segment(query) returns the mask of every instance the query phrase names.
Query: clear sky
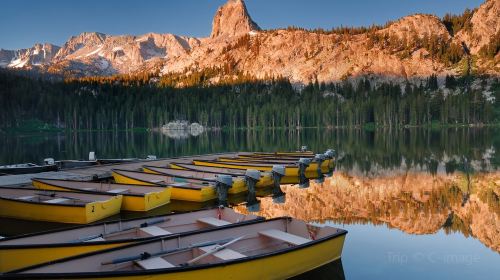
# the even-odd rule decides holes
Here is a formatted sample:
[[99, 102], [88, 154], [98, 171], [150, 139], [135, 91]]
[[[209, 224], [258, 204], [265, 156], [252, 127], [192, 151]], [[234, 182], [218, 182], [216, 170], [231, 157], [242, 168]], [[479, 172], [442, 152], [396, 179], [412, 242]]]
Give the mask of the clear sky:
[[[149, 32], [170, 33], [200, 37], [209, 36], [211, 29], [211, 22], [217, 8], [227, 1], [224, 0], [78, 0], [3, 0], [1, 4], [2, 10], [0, 17], [0, 48], [13, 49], [30, 47], [37, 42], [47, 42], [61, 45], [71, 36], [87, 31], [95, 31], [110, 34], [141, 34]], [[246, 0], [247, 7], [253, 19], [264, 29], [283, 27], [293, 25], [308, 28], [322, 27], [326, 29], [338, 26], [358, 26], [384, 23], [413, 13], [429, 13], [441, 16], [447, 13], [462, 13], [465, 8], [474, 8], [480, 5], [484, 0]]]

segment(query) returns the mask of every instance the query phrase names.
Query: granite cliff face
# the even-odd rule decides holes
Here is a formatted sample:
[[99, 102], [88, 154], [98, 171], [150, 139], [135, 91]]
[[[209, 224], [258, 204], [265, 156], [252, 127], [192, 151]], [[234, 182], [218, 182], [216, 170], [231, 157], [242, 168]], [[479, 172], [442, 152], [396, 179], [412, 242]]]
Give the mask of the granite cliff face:
[[471, 30], [462, 30], [455, 36], [457, 40], [464, 43], [470, 51], [471, 54], [477, 54], [482, 47], [488, 44], [491, 40], [500, 30], [500, 1], [496, 0], [488, 0], [479, 7], [472, 17], [471, 22], [472, 27]]
[[[60, 48], [53, 46], [43, 59], [31, 49], [14, 51], [0, 50], [0, 67], [29, 68], [75, 76], [126, 74], [139, 72], [190, 73], [208, 68], [229, 66], [232, 70], [259, 78], [278, 76], [285, 77], [298, 84], [316, 80], [328, 82], [363, 76], [374, 77], [378, 79], [402, 81], [423, 79], [434, 73], [439, 76], [464, 73], [464, 66], [474, 61], [482, 65], [483, 72], [494, 75], [500, 74], [500, 58], [498, 54], [492, 59], [476, 58], [482, 47], [489, 44], [498, 34], [500, 28], [499, 15], [500, 0], [488, 0], [475, 11], [470, 21], [471, 28], [451, 35], [440, 18], [429, 15], [416, 15], [408, 16], [376, 30], [352, 34], [311, 32], [303, 30], [287, 29], [264, 31], [251, 19], [243, 0], [230, 0], [217, 10], [214, 18], [211, 35], [207, 38], [194, 38], [165, 34], [156, 34], [112, 36], [100, 33], [85, 33], [71, 38]], [[434, 45], [445, 46], [453, 44], [465, 52], [471, 52], [459, 62], [446, 63], [436, 57], [427, 46], [414, 42], [427, 40], [432, 37], [437, 38]]]
[[245, 3], [241, 0], [229, 0], [225, 5], [219, 8], [213, 20], [212, 26], [212, 30], [210, 38], [215, 38], [223, 36], [232, 37], [247, 34], [248, 32], [260, 30], [260, 27], [253, 21], [248, 13]]
[[51, 63], [54, 59], [54, 58], [60, 47], [51, 44], [45, 43], [47, 44], [36, 44], [32, 47], [27, 49], [13, 50], [6, 50], [0, 49], [0, 67], [17, 68], [30, 68], [39, 66]]

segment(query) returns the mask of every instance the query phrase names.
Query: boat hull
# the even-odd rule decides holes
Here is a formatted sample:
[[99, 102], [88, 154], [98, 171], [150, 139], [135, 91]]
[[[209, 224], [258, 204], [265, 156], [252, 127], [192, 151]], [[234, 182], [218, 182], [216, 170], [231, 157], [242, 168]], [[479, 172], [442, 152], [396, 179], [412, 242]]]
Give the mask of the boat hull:
[[[212, 171], [202, 170], [202, 168], [210, 168], [206, 166], [198, 166], [190, 165], [190, 167], [189, 168], [179, 164], [174, 163], [170, 163], [169, 168], [173, 169], [182, 170], [186, 170], [204, 172], [216, 174], [219, 174], [235, 176], [244, 176], [244, 172], [240, 169], [231, 169], [234, 171], [240, 171], [237, 173], [231, 173], [231, 171], [227, 170], [223, 172], [218, 172]], [[261, 174], [261, 178], [259, 180], [256, 185], [257, 188], [265, 188], [273, 186], [274, 181], [273, 180], [272, 175], [269, 173], [264, 173], [266, 174]]]
[[89, 244], [85, 246], [70, 245], [68, 246], [56, 246], [38, 247], [38, 246], [22, 248], [0, 248], [0, 273], [3, 273], [29, 266], [38, 264], [63, 258], [96, 251], [125, 245], [132, 242], [115, 242], [117, 243], [97, 244]]
[[29, 174], [36, 173], [48, 172], [53, 171], [57, 171], [58, 168], [57, 165], [45, 165], [43, 166], [33, 166], [29, 167], [9, 168], [0, 168], [0, 173], [4, 174], [13, 175]]
[[52, 205], [38, 203], [26, 202], [15, 200], [0, 198], [0, 212], [2, 216], [18, 219], [63, 223], [80, 224], [85, 224], [94, 222], [119, 213], [121, 208], [122, 200], [122, 195], [114, 196], [105, 201], [98, 201], [92, 202], [82, 205], [60, 205], [56, 204]]
[[[97, 279], [128, 279], [132, 280], [147, 279], [161, 280], [178, 279], [192, 280], [205, 279], [241, 279], [245, 280], [256, 279], [284, 279], [296, 276], [324, 265], [341, 258], [341, 256], [346, 235], [342, 234], [330, 239], [305, 247], [294, 250], [272, 255], [248, 260], [236, 261], [213, 266], [205, 268], [201, 267], [196, 269], [166, 272], [161, 270], [157, 271], [146, 271], [142, 272], [138, 271], [136, 275], [122, 275], [116, 274], [111, 276], [101, 275]], [[65, 279], [96, 279], [96, 277], [88, 277], [84, 274], [75, 274], [60, 275]], [[37, 279], [50, 279], [50, 274], [45, 278], [42, 273]], [[28, 274], [28, 277], [33, 276]]]
[[[216, 192], [214, 187], [208, 186], [198, 189], [178, 187], [176, 186], [170, 186], [171, 192], [171, 196], [170, 196], [172, 200], [180, 200], [194, 202], [204, 202], [216, 199], [217, 197]], [[116, 172], [112, 172], [112, 175], [116, 183], [125, 184], [136, 185], [155, 186], [159, 186], [158, 184], [150, 183], [149, 182], [122, 175]]]
[[[149, 211], [156, 208], [167, 204], [170, 202], [171, 194], [171, 188], [164, 188], [164, 190], [160, 192], [152, 192], [145, 194], [142, 196], [122, 194], [123, 198], [121, 208], [121, 210], [128, 211], [142, 212]], [[47, 190], [66, 191], [78, 191], [78, 190], [52, 185], [41, 181], [33, 180], [32, 182], [33, 186], [39, 189]]]
[[[193, 163], [200, 166], [218, 167], [240, 169], [244, 170], [249, 169], [253, 169], [261, 171], [271, 172], [273, 167], [272, 165], [252, 165], [251, 163], [245, 164], [234, 163], [222, 162], [216, 162], [200, 161], [194, 160]], [[294, 166], [292, 167], [286, 166], [285, 172], [285, 176], [281, 180], [281, 184], [295, 184], [299, 183], [299, 171], [298, 167]], [[306, 178], [312, 179], [319, 178], [317, 170], [308, 168], [305, 172]]]
[[213, 227], [208, 224], [200, 224], [197, 219], [208, 217], [218, 218], [219, 217], [231, 223], [245, 222], [263, 219], [254, 215], [242, 215], [235, 212], [229, 208], [213, 208], [211, 209], [179, 214], [166, 215], [102, 223], [59, 230], [4, 239], [0, 241], [0, 273], [2, 273], [81, 254], [121, 246], [135, 242], [145, 241], [149, 239], [156, 238], [155, 236], [142, 236], [138, 238], [131, 239], [131, 235], [109, 240], [96, 240], [88, 242], [75, 242], [80, 238], [84, 238], [90, 236], [97, 236], [106, 231], [110, 233], [123, 229], [134, 228], [137, 230], [144, 227], [144, 223], [150, 223], [156, 221], [155, 225], [160, 226], [173, 234], [180, 232], [187, 232], [203, 230]]
[[[228, 190], [228, 194], [234, 195], [235, 194], [239, 194], [244, 192], [247, 191], [246, 183], [245, 183], [244, 179], [240, 178], [234, 178], [233, 181], [231, 188]], [[151, 174], [168, 176], [171, 177], [175, 178], [176, 183], [177, 182], [190, 182], [191, 178], [176, 177], [175, 175], [163, 173], [160, 172], [147, 167], [148, 166], [142, 166], [143, 172]], [[193, 180], [197, 180], [193, 183], [196, 183], [201, 180], [204, 180], [201, 178], [193, 178]], [[213, 181], [206, 181], [209, 182], [215, 182]], [[201, 183], [203, 182], [198, 182]]]
[[[250, 159], [250, 160], [235, 158], [219, 158], [219, 160], [217, 161], [224, 162], [239, 163], [246, 164], [250, 164], [255, 163], [259, 164], [262, 163], [267, 164], [265, 163], [274, 164], [292, 164], [296, 162], [291, 161], [285, 162], [281, 162], [278, 160], [275, 161], [271, 160], [256, 160]], [[317, 172], [318, 167], [318, 163], [317, 162], [313, 162], [309, 164], [310, 165], [306, 168], [306, 172]], [[329, 167], [329, 161], [326, 160], [322, 162], [321, 167], [321, 172], [324, 173], [328, 173], [330, 168]]]

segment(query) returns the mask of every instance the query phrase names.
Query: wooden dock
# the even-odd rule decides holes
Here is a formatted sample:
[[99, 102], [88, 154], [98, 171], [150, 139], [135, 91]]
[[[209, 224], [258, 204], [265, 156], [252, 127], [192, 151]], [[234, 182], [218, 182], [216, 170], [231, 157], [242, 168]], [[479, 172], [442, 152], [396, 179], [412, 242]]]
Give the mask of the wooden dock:
[[64, 169], [59, 171], [45, 172], [32, 174], [10, 175], [0, 176], [0, 187], [18, 187], [31, 185], [31, 179], [34, 178], [57, 179], [62, 179], [88, 181], [102, 179], [108, 179], [112, 177], [111, 173], [111, 169], [139, 170], [144, 165], [159, 166], [157, 167], [165, 166], [169, 163], [174, 161], [187, 163], [192, 161], [194, 158], [201, 159], [211, 159], [215, 157], [225, 157], [234, 156], [238, 153], [219, 153], [215, 154], [196, 155], [181, 157], [169, 158], [154, 160], [144, 160], [133, 162], [83, 167], [70, 169]]

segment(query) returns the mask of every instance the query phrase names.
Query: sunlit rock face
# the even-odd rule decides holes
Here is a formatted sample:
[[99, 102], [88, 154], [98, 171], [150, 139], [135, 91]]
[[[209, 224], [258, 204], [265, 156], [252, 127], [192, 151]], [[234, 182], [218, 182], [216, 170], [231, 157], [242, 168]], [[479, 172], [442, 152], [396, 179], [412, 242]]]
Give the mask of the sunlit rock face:
[[[202, 70], [227, 67], [238, 73], [245, 73], [256, 78], [284, 77], [296, 84], [305, 84], [312, 81], [331, 82], [368, 77], [375, 81], [413, 82], [418, 83], [432, 74], [440, 76], [462, 74], [463, 64], [447, 65], [442, 61], [433, 57], [425, 47], [417, 46], [407, 53], [385, 43], [374, 44], [369, 32], [358, 34], [327, 34], [302, 30], [283, 29], [263, 31], [252, 19], [243, 0], [228, 0], [226, 4], [218, 9], [212, 21], [212, 32], [208, 38], [196, 38], [166, 34], [122, 35], [116, 36], [93, 32], [87, 32], [71, 37], [55, 55], [40, 61], [35, 68], [52, 73], [79, 76], [148, 73], [160, 73], [164, 75], [175, 73], [192, 73]], [[470, 30], [451, 34], [437, 16], [418, 14], [404, 17], [375, 32], [380, 37], [386, 36], [396, 42], [406, 42], [410, 39], [423, 39], [435, 35], [441, 40], [440, 44], [453, 42], [476, 55], [482, 47], [492, 41], [500, 29], [499, 12], [500, 0], [488, 0], [473, 13]], [[17, 61], [16, 51], [0, 50], [0, 67], [21, 68], [33, 68], [33, 64], [26, 58]], [[476, 65], [484, 74], [499, 75], [498, 54], [495, 59], [478, 59]], [[211, 82], [216, 83], [222, 77], [216, 77]]]
[[[500, 252], [500, 172], [473, 175], [468, 178], [462, 173], [432, 175], [422, 172], [396, 172], [392, 175], [374, 177], [352, 176], [344, 172], [338, 172], [321, 184], [312, 182], [309, 189], [300, 189], [295, 186], [282, 187], [287, 194], [285, 204], [274, 204], [271, 198], [262, 198], [260, 215], [268, 218], [282, 216], [290, 216], [309, 221], [320, 222], [331, 221], [345, 223], [361, 223], [384, 224], [411, 234], [430, 234], [442, 229], [448, 232], [460, 232], [467, 236], [472, 236], [494, 250]], [[240, 207], [239, 211], [247, 211]]]
[[261, 28], [253, 21], [248, 13], [245, 3], [241, 0], [229, 0], [226, 4], [219, 8], [213, 20], [211, 38], [216, 38], [222, 36], [236, 36], [246, 34], [252, 31], [257, 31]]
[[472, 54], [477, 54], [481, 48], [489, 43], [500, 30], [500, 0], [487, 0], [479, 7], [472, 17], [471, 22], [471, 30], [462, 30], [457, 33], [456, 39], [466, 44]]

